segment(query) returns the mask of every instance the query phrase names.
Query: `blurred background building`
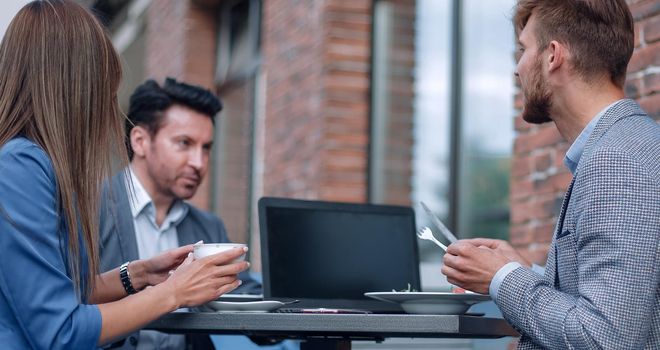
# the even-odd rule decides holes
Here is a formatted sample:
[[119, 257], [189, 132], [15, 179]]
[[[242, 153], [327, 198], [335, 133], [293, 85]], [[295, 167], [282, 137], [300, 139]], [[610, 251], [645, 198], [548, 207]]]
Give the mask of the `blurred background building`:
[[[259, 237], [256, 202], [263, 195], [339, 201], [411, 205], [417, 210], [419, 226], [431, 224], [418, 205], [421, 200], [428, 204], [459, 237], [485, 236], [507, 239], [536, 262], [543, 265], [565, 188], [571, 176], [561, 163], [568, 147], [552, 125], [530, 126], [518, 117], [522, 102], [514, 75], [515, 38], [510, 20], [515, 0], [79, 0], [97, 11], [108, 27], [124, 60], [125, 75], [120, 98], [126, 111], [129, 93], [148, 77], [161, 81], [168, 76], [205, 86], [220, 95], [225, 106], [216, 125], [216, 143], [210, 175], [193, 202], [222, 216], [233, 241], [250, 243], [252, 265], [259, 269]], [[629, 70], [626, 93], [637, 100], [658, 121], [660, 113], [660, 0], [628, 0], [636, 22], [636, 48]], [[423, 289], [430, 290], [443, 283], [439, 270], [441, 255], [431, 246], [421, 243]], [[450, 347], [470, 346], [459, 342]]]

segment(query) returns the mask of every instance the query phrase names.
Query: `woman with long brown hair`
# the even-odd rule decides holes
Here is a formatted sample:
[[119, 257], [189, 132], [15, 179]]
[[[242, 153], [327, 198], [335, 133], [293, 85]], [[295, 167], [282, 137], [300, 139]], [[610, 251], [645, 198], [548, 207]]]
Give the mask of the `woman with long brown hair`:
[[[189, 256], [192, 246], [181, 247], [145, 261], [139, 260], [120, 268], [98, 275], [98, 212], [100, 191], [118, 156], [125, 165], [123, 121], [116, 100], [121, 74], [119, 58], [102, 26], [88, 11], [70, 0], [44, 0], [29, 3], [16, 16], [10, 25], [0, 47], [0, 249], [4, 257], [0, 267], [0, 344], [11, 349], [80, 349], [97, 347], [136, 329], [177, 308], [202, 304], [237, 287], [240, 283], [235, 274], [247, 269], [247, 263], [228, 263], [245, 252], [240, 249], [194, 261]], [[127, 291], [141, 291], [129, 296]]]

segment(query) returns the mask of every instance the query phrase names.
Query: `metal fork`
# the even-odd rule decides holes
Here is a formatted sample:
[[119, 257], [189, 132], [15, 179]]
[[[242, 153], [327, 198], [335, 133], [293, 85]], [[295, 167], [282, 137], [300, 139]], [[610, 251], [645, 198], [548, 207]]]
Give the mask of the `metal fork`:
[[427, 227], [423, 227], [417, 234], [418, 238], [431, 241], [437, 245], [446, 252], [447, 251], [447, 247], [436, 239], [434, 236], [432, 231]]

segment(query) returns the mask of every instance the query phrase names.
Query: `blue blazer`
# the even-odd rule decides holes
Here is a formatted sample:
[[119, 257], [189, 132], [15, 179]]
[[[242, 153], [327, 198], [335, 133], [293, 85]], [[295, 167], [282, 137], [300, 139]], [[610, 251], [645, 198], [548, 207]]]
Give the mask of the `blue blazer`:
[[40, 147], [26, 138], [19, 137], [8, 141], [0, 150], [0, 248], [2, 255], [0, 266], [0, 343], [3, 349], [95, 349], [101, 330], [101, 315], [97, 306], [80, 303], [67, 267], [66, 248], [66, 223], [58, 210], [56, 177], [50, 159]]
[[549, 252], [544, 277], [523, 268], [516, 269], [505, 278], [500, 288], [496, 302], [506, 318], [522, 335], [519, 344], [519, 349], [660, 349], [660, 126], [654, 121], [632, 100], [623, 100], [614, 105], [602, 116], [587, 142], [572, 182], [567, 192]]

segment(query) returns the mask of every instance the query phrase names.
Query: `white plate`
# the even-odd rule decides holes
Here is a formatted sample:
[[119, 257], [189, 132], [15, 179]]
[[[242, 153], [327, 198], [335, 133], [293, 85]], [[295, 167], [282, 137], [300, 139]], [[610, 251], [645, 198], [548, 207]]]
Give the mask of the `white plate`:
[[217, 301], [234, 302], [246, 302], [259, 301], [263, 301], [263, 295], [261, 294], [223, 294], [222, 296], [215, 300]]
[[272, 311], [279, 308], [285, 304], [279, 301], [274, 301], [263, 301], [241, 302], [235, 302], [213, 301], [207, 303], [206, 306], [211, 309], [215, 311], [222, 312], [244, 312], [263, 313]]
[[486, 295], [471, 293], [422, 292], [368, 292], [363, 295], [380, 300], [400, 304], [405, 312], [415, 314], [441, 314], [452, 315], [463, 314], [474, 304], [491, 300], [490, 296]]

